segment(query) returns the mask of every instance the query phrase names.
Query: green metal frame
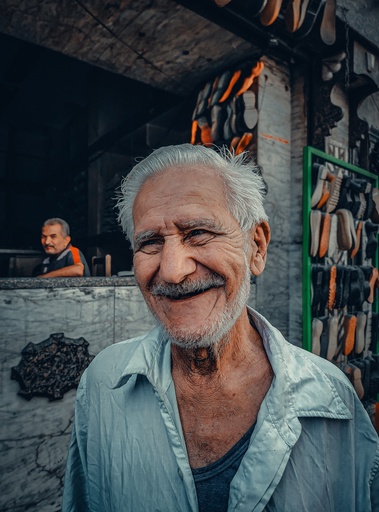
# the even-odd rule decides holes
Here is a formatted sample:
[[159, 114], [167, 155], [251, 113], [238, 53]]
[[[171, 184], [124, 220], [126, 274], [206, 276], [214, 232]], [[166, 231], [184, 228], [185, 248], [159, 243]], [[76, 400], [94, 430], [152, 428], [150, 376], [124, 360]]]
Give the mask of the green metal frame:
[[[311, 274], [311, 258], [309, 254], [310, 232], [309, 218], [311, 209], [312, 183], [312, 166], [314, 158], [317, 157], [325, 161], [352, 172], [368, 177], [373, 183], [375, 187], [378, 187], [379, 179], [377, 175], [353, 165], [340, 160], [310, 146], [305, 146], [303, 153], [303, 233], [302, 256], [302, 273], [303, 325], [303, 348], [309, 351], [311, 351]], [[378, 312], [378, 302], [376, 299], [372, 306], [373, 311]], [[378, 250], [374, 260], [374, 264], [378, 269]], [[375, 352], [379, 352], [378, 347]]]

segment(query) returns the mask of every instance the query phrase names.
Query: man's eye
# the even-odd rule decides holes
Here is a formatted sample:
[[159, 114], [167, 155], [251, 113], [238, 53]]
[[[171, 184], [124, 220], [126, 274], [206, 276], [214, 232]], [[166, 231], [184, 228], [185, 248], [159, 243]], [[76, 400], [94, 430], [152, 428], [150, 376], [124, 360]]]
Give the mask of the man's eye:
[[206, 242], [215, 236], [214, 233], [212, 233], [206, 230], [202, 229], [194, 229], [189, 232], [186, 238], [189, 241], [195, 243], [201, 243]]
[[151, 239], [143, 241], [142, 241], [136, 249], [136, 252], [141, 251], [147, 253], [152, 253], [158, 250], [161, 244], [162, 244], [161, 240], [157, 239]]
[[193, 237], [200, 236], [206, 233], [206, 231], [202, 229], [195, 229], [197, 230], [192, 230], [189, 234], [190, 237]]

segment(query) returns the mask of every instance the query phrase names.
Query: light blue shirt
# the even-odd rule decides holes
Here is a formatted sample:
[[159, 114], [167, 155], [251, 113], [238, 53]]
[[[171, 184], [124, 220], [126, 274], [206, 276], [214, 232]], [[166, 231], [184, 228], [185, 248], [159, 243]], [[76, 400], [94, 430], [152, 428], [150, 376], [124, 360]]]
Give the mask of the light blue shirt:
[[[270, 388], [262, 403], [248, 449], [231, 484], [228, 511], [248, 512], [265, 510], [271, 512], [360, 512], [379, 511], [379, 454], [378, 437], [366, 412], [344, 374], [331, 363], [290, 344], [260, 314], [248, 309], [261, 336], [275, 375]], [[147, 335], [112, 345], [99, 354], [84, 373], [77, 393], [74, 424], [66, 471], [63, 505], [63, 512], [193, 512], [197, 511], [196, 493], [179, 416], [171, 370], [170, 344], [157, 327]]]

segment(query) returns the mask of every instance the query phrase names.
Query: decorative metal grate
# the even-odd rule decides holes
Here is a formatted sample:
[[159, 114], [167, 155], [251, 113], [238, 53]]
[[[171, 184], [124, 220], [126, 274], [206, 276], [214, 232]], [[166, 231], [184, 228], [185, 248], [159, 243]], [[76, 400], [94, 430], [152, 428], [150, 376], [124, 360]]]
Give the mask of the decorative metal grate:
[[95, 356], [89, 354], [88, 349], [89, 343], [82, 337], [75, 339], [65, 337], [63, 333], [53, 333], [45, 340], [36, 344], [31, 342], [21, 351], [22, 356], [19, 364], [11, 369], [11, 379], [18, 381], [21, 388], [18, 394], [29, 400], [33, 397], [38, 396], [47, 397], [51, 401], [61, 399], [67, 391], [77, 388], [81, 375]]

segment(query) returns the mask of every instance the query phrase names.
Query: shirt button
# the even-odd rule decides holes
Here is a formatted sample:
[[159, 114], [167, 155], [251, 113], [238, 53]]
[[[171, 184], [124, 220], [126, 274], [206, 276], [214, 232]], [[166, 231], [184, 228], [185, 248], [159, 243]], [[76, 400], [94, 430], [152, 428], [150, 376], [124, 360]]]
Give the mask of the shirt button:
[[183, 481], [183, 475], [182, 471], [178, 466], [178, 474], [181, 480], [182, 479]]

